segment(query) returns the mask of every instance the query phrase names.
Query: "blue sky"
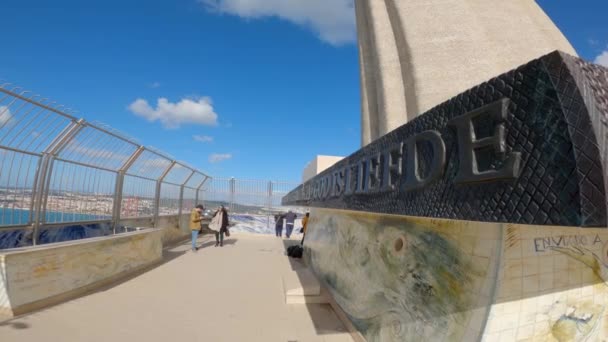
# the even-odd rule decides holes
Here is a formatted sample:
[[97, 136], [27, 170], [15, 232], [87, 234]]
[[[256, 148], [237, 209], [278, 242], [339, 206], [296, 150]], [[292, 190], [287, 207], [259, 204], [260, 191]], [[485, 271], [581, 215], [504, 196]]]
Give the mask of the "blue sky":
[[[224, 0], [74, 1], [70, 0], [42, 1], [21, 0], [1, 4], [2, 26], [0, 61], [0, 78], [18, 84], [78, 110], [86, 120], [104, 122], [136, 138], [144, 144], [154, 146], [215, 176], [299, 181], [304, 165], [317, 154], [348, 155], [359, 148], [360, 117], [358, 59], [355, 42], [354, 13], [349, 0]], [[607, 1], [539, 0], [540, 4], [563, 31], [584, 59], [608, 62], [608, 26], [605, 19], [608, 5]]]

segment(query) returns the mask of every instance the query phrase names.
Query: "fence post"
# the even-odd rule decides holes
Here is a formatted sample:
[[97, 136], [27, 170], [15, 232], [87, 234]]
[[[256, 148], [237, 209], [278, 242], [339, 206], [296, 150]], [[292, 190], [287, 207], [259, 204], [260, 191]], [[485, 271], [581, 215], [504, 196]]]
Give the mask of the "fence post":
[[74, 121], [63, 130], [51, 143], [42, 154], [42, 157], [39, 164], [40, 167], [37, 171], [34, 183], [37, 186], [34, 189], [35, 194], [33, 199], [34, 203], [33, 208], [33, 220], [32, 224], [33, 236], [33, 245], [37, 245], [38, 241], [38, 233], [41, 223], [45, 222], [46, 205], [49, 192], [51, 178], [54, 159], [59, 152], [75, 137], [78, 132], [84, 128], [84, 119], [77, 120], [79, 121]]
[[230, 187], [229, 192], [230, 190], [230, 210], [233, 211], [234, 211], [235, 196], [235, 183], [236, 181], [234, 177], [233, 176], [230, 180], [229, 187]]
[[273, 186], [273, 182], [270, 180], [268, 183], [268, 205], [268, 209], [269, 213], [267, 219], [267, 228], [270, 228], [270, 219], [272, 208], [272, 202]]
[[164, 179], [176, 163], [176, 161], [172, 161], [168, 168], [166, 169], [157, 181], [156, 188], [155, 196], [154, 221], [154, 228], [158, 228], [159, 210], [160, 201], [161, 187], [162, 183]]
[[184, 190], [185, 186], [192, 177], [196, 172], [193, 169], [192, 172], [185, 181], [181, 184], [180, 188], [180, 192], [178, 204], [178, 225], [179, 229], [183, 229], [181, 224], [182, 220], [181, 218], [183, 213], [183, 202]]
[[143, 146], [139, 146], [137, 150], [131, 155], [117, 173], [117, 175], [115, 187], [114, 202], [112, 214], [112, 224], [113, 234], [116, 234], [116, 228], [120, 221], [121, 217], [122, 203], [123, 193], [124, 179], [125, 175], [128, 170], [137, 159], [141, 155], [145, 149]]

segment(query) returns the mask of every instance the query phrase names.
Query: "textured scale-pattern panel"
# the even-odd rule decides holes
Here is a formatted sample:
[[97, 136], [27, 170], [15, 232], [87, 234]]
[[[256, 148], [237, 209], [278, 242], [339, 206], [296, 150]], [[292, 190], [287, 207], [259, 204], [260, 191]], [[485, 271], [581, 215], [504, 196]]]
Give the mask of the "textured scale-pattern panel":
[[[321, 207], [417, 216], [493, 222], [505, 222], [529, 224], [578, 226], [606, 226], [606, 144], [607, 138], [597, 139], [597, 134], [605, 134], [608, 120], [608, 71], [604, 68], [583, 62], [578, 59], [558, 52], [554, 52], [465, 92], [429, 111], [356, 152], [286, 196], [283, 203]], [[396, 191], [347, 195], [322, 201], [306, 201], [302, 194], [308, 192], [314, 181], [336, 170], [356, 163], [362, 159], [371, 156], [426, 130], [435, 130], [441, 133], [446, 146], [446, 171], [441, 179], [420, 190], [405, 192], [401, 186]], [[456, 131], [446, 124], [450, 120], [503, 98], [511, 99], [505, 124], [507, 151], [521, 152], [521, 175], [513, 180], [455, 185], [453, 181], [457, 173], [459, 160]], [[480, 166], [499, 169], [509, 156], [489, 153], [477, 152]], [[476, 136], [480, 138], [493, 133], [491, 120], [474, 120]], [[431, 159], [432, 149], [421, 145], [418, 151], [423, 175]]]

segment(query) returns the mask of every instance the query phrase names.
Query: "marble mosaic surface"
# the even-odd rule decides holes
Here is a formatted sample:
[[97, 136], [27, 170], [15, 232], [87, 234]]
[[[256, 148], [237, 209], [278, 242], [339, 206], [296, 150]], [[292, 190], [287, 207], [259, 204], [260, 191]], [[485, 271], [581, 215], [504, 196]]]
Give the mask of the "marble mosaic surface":
[[358, 329], [368, 341], [398, 341], [420, 338], [424, 340], [461, 340], [466, 336], [479, 336], [490, 305], [497, 258], [499, 224], [487, 224], [481, 228], [478, 224], [455, 221], [420, 219], [325, 210], [314, 210], [306, 244], [308, 262]]
[[605, 228], [587, 228], [521, 225], [421, 218], [363, 213], [325, 209], [311, 211], [311, 220], [305, 242], [306, 260], [360, 333], [369, 341], [582, 341], [608, 341], [608, 232]]

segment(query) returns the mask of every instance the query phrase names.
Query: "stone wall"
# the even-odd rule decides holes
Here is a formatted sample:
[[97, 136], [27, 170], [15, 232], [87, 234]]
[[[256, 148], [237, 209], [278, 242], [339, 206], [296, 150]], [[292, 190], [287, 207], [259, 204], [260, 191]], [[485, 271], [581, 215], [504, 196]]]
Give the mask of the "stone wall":
[[121, 220], [120, 225], [130, 227], [154, 227], [162, 229], [162, 239], [163, 245], [171, 244], [185, 239], [190, 235], [190, 231], [188, 227], [189, 219], [189, 213], [187, 214], [182, 214], [181, 218], [177, 215], [165, 216], [159, 216], [158, 223], [155, 225], [152, 217], [142, 218], [125, 219]]
[[306, 257], [309, 264], [332, 294], [334, 299], [367, 341], [401, 341], [405, 340], [438, 341], [511, 340], [531, 338], [546, 341], [592, 341], [608, 334], [608, 231], [604, 228], [553, 227], [421, 218], [320, 209], [311, 211], [311, 219], [306, 238]]
[[104, 283], [109, 282], [160, 261], [162, 256], [161, 229], [148, 229], [114, 236], [87, 239], [12, 250], [0, 254], [0, 314], [7, 316], [17, 315], [54, 304], [87, 292]]

